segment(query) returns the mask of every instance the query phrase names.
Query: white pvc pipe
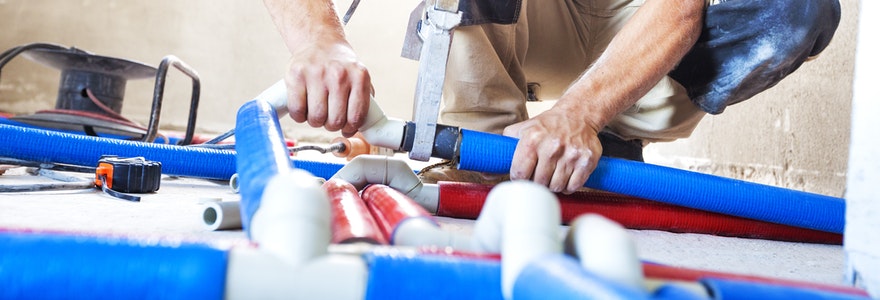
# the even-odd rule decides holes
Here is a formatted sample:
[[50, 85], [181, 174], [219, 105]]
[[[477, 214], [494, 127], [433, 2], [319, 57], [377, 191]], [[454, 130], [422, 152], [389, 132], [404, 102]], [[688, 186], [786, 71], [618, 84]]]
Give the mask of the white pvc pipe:
[[571, 224], [567, 238], [574, 249], [574, 255], [578, 257], [583, 268], [608, 279], [639, 290], [645, 289], [645, 281], [641, 264], [638, 257], [635, 244], [622, 226], [598, 214], [588, 214], [577, 217]]
[[258, 249], [243, 247], [230, 250], [225, 294], [227, 299], [362, 299], [365, 295], [368, 271], [366, 264], [359, 255], [327, 254], [331, 236], [331, 211], [329, 197], [310, 173], [294, 169], [280, 173], [269, 180], [264, 190], [260, 207], [254, 215], [251, 225], [252, 240], [258, 244]]
[[368, 115], [364, 124], [359, 129], [365, 140], [371, 145], [398, 150], [402, 150], [402, 142], [404, 138], [404, 131], [406, 124], [404, 121], [387, 117], [375, 101], [371, 96]]
[[222, 202], [216, 201], [211, 201], [203, 204], [202, 220], [208, 230], [213, 231], [219, 230], [238, 229], [242, 228], [240, 209], [240, 201], [226, 201]]
[[[368, 143], [375, 146], [389, 148], [395, 150], [401, 150], [402, 143], [404, 136], [404, 130], [406, 123], [402, 120], [392, 118], [388, 118], [372, 97], [371, 97], [367, 116], [364, 123], [359, 129]], [[282, 79], [275, 83], [258, 95], [255, 99], [260, 99], [269, 102], [275, 109], [279, 117], [288, 114], [287, 98], [287, 90], [285, 81]]]
[[555, 253], [560, 253], [562, 249], [560, 235], [561, 213], [557, 197], [545, 187], [529, 181], [512, 181], [499, 184], [488, 195], [482, 211], [475, 224], [472, 240], [474, 249], [502, 254], [502, 292], [506, 299], [511, 299], [513, 285], [522, 268], [536, 258]]
[[325, 255], [331, 240], [331, 213], [330, 202], [326, 193], [310, 173], [297, 169], [292, 169], [288, 172], [281, 172], [269, 180], [265, 187], [259, 208], [252, 217], [251, 230], [252, 240], [258, 244], [262, 250], [275, 255], [293, 266], [297, 266], [318, 256]]
[[396, 246], [429, 247], [437, 247], [442, 248], [449, 247], [456, 250], [469, 251], [475, 251], [470, 236], [444, 230], [438, 225], [425, 218], [410, 218], [401, 222], [395, 229], [392, 238], [392, 244]]
[[238, 173], [236, 173], [232, 175], [229, 181], [229, 186], [235, 194], [239, 193], [239, 178]]
[[369, 184], [383, 184], [403, 193], [415, 201], [432, 214], [436, 213], [439, 202], [439, 188], [434, 184], [423, 184], [407, 163], [401, 159], [380, 155], [361, 155], [356, 157], [340, 169], [332, 178], [337, 178], [351, 183], [357, 190], [361, 190]]
[[268, 88], [263, 91], [253, 99], [259, 99], [263, 100], [267, 102], [273, 107], [274, 107], [277, 114], [280, 117], [288, 113], [288, 105], [287, 107], [288, 98], [286, 84], [284, 79], [283, 79], [276, 82]]
[[[367, 265], [360, 255], [340, 254], [330, 254], [315, 257], [296, 266], [273, 254], [258, 248], [238, 247], [232, 249], [229, 254], [225, 292], [225, 299], [363, 299], [365, 295], [368, 273]], [[306, 241], [296, 237], [286, 237], [288, 239]]]

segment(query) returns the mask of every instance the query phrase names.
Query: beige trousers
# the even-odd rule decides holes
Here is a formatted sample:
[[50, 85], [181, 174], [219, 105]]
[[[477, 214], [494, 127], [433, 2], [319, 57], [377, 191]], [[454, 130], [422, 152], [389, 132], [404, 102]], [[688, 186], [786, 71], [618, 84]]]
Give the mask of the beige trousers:
[[[507, 126], [529, 118], [525, 104], [529, 86], [534, 86], [533, 91], [539, 100], [551, 100], [559, 98], [570, 84], [575, 80], [600, 56], [611, 40], [641, 5], [644, 0], [524, 0], [519, 22], [509, 25], [489, 24], [460, 27], [455, 30], [449, 57], [445, 84], [443, 90], [444, 104], [441, 110], [441, 123], [482, 131], [500, 133]], [[641, 139], [647, 142], [672, 140], [689, 136], [705, 113], [691, 102], [682, 86], [667, 76], [636, 104], [615, 118], [605, 129], [627, 140]]]

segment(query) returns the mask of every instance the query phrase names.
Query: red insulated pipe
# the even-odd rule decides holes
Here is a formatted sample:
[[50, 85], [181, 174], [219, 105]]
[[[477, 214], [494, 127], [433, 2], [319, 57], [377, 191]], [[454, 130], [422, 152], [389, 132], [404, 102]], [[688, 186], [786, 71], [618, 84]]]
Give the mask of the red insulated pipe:
[[[615, 221], [627, 228], [642, 230], [660, 230], [679, 233], [698, 233], [732, 237], [753, 238], [797, 242], [832, 244], [842, 244], [842, 235], [838, 234], [783, 225], [709, 212], [605, 192], [581, 191], [570, 195], [556, 194], [560, 202], [563, 223], [567, 224], [580, 215], [587, 213], [597, 213]], [[441, 181], [439, 185], [439, 202], [437, 215], [458, 218], [476, 219], [492, 186], [479, 184]]]
[[423, 208], [406, 195], [386, 185], [375, 184], [369, 186], [363, 190], [362, 196], [374, 218], [383, 232], [385, 237], [388, 241], [393, 242], [393, 235], [394, 231], [399, 224], [405, 220], [411, 218], [425, 218], [436, 224], [436, 222], [430, 214]]
[[449, 247], [421, 247], [417, 249], [419, 254], [440, 255], [444, 255], [452, 257], [468, 258], [473, 259], [479, 259], [491, 261], [500, 261], [501, 257], [500, 253], [477, 252], [456, 250]]
[[343, 244], [361, 242], [373, 244], [388, 244], [387, 240], [362, 199], [353, 185], [345, 181], [338, 179], [330, 179], [324, 183], [322, 187], [328, 194], [331, 202], [332, 216], [332, 243], [337, 244]]
[[804, 288], [863, 296], [868, 296], [866, 291], [852, 287], [816, 283], [766, 277], [718, 272], [668, 266], [649, 263], [643, 263], [643, 269], [645, 277], [665, 280], [686, 281], [698, 281], [703, 278], [712, 278], [729, 279], [760, 283], [800, 288]]

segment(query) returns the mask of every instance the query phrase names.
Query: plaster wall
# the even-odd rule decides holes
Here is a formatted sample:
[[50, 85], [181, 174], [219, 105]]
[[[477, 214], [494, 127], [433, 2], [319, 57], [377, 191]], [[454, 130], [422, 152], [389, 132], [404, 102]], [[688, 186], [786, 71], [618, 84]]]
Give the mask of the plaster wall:
[[[202, 78], [202, 95], [198, 118], [198, 131], [210, 135], [233, 128], [237, 108], [281, 77], [286, 67], [288, 54], [261, 1], [209, 0], [100, 1], [26, 0], [0, 0], [0, 50], [31, 42], [49, 42], [78, 47], [98, 54], [129, 59], [156, 66], [166, 54], [174, 54], [197, 70]], [[706, 117], [691, 139], [652, 145], [646, 147], [646, 156], [649, 162], [836, 196], [843, 196], [849, 139], [851, 89], [858, 0], [841, 0], [843, 15], [840, 28], [830, 46], [818, 60], [806, 64], [797, 72], [772, 89], [747, 102], [730, 107], [723, 115]], [[398, 57], [407, 17], [416, 1], [397, 3], [363, 1], [346, 30], [351, 42], [371, 72], [379, 105], [392, 117], [410, 119], [418, 63]], [[4, 68], [0, 80], [0, 111], [22, 114], [53, 108], [60, 72], [18, 57]], [[164, 129], [182, 129], [186, 123], [190, 85], [188, 77], [171, 70], [161, 120]], [[144, 123], [149, 119], [153, 80], [129, 81], [122, 115]], [[284, 120], [285, 131], [293, 138], [317, 142], [328, 141], [338, 135]], [[551, 100], [531, 105], [533, 112], [553, 104]], [[341, 0], [337, 7], [344, 12], [350, 1]]]

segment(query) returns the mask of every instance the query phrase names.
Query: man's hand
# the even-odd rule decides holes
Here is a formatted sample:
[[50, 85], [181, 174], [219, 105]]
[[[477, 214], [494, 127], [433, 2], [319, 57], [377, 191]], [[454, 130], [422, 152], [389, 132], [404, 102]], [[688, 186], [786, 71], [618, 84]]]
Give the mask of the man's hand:
[[624, 26], [593, 65], [563, 93], [553, 108], [529, 120], [506, 127], [504, 135], [520, 138], [514, 154], [511, 170], [511, 179], [529, 179], [547, 186], [554, 192], [571, 193], [582, 187], [595, 168], [602, 153], [602, 148], [597, 136], [598, 132], [620, 113], [634, 104], [665, 76], [693, 45], [699, 36], [703, 17], [704, 1], [659, 0], [646, 2]]
[[288, 107], [290, 116], [297, 122], [307, 122], [314, 127], [323, 127], [331, 131], [341, 130], [343, 135], [347, 137], [354, 135], [366, 119], [372, 87], [370, 76], [366, 68], [358, 59], [346, 38], [342, 27], [331, 0], [263, 0], [291, 55], [289, 66], [285, 79], [288, 91]]
[[570, 112], [558, 107], [554, 107], [529, 120], [508, 126], [504, 131], [504, 135], [519, 138], [519, 142], [515, 150], [510, 173], [511, 179], [530, 179], [539, 184], [548, 186], [551, 191], [569, 194], [574, 192], [581, 188], [595, 168], [602, 152], [602, 147], [598, 139], [598, 130], [580, 118], [573, 118]]
[[297, 122], [306, 122], [313, 127], [323, 127], [330, 131], [341, 130], [344, 137], [350, 137], [356, 133], [365, 120], [372, 91], [370, 76], [366, 68], [357, 58], [348, 43], [317, 44], [292, 53], [289, 69], [285, 77], [288, 91], [288, 107], [290, 116]]

